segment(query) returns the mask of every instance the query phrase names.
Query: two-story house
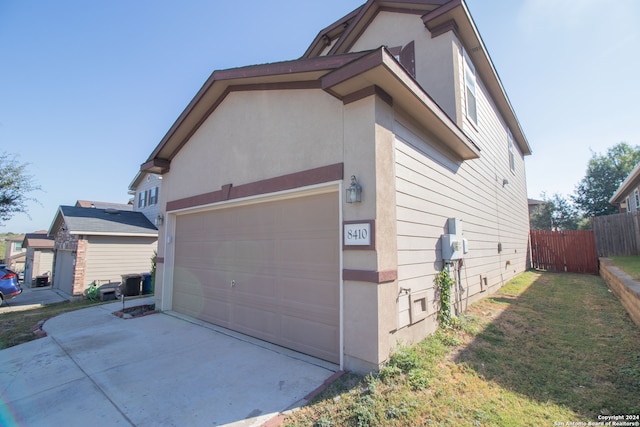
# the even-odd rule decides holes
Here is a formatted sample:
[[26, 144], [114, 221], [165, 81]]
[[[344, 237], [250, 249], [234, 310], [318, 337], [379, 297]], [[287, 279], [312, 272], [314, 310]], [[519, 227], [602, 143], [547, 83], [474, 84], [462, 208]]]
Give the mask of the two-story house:
[[157, 308], [181, 313], [324, 359], [350, 370], [365, 371], [379, 367], [398, 343], [419, 341], [437, 328], [438, 294], [433, 281], [440, 270], [450, 271], [457, 283], [453, 290], [457, 312], [525, 270], [529, 227], [524, 158], [531, 149], [464, 0], [370, 1], [321, 31], [299, 60], [214, 71], [142, 166], [143, 171], [162, 175], [160, 214], [164, 220], [159, 230], [158, 269], [156, 280]]
[[162, 176], [158, 174], [143, 172], [138, 172], [129, 186], [129, 194], [133, 196], [132, 202], [133, 210], [142, 213], [154, 224], [159, 221], [158, 216], [160, 212], [159, 205], [159, 199], [162, 181]]
[[4, 264], [10, 269], [17, 272], [21, 272], [25, 270], [26, 250], [23, 246], [24, 235], [20, 235], [18, 236], [10, 237], [5, 240], [5, 249]]

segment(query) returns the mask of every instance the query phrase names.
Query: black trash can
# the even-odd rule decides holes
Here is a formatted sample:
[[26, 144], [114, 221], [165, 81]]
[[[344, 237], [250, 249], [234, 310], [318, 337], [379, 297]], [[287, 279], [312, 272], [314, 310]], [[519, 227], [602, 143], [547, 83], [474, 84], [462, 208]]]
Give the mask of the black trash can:
[[36, 276], [36, 287], [41, 287], [48, 286], [49, 282], [49, 278], [47, 275], [44, 275], [40, 276]]
[[142, 273], [142, 294], [145, 295], [150, 294], [152, 290], [152, 277], [151, 273]]
[[125, 296], [136, 296], [140, 295], [140, 291], [142, 276], [139, 274], [128, 274], [126, 275], [122, 275], [122, 279], [123, 289], [122, 291]]

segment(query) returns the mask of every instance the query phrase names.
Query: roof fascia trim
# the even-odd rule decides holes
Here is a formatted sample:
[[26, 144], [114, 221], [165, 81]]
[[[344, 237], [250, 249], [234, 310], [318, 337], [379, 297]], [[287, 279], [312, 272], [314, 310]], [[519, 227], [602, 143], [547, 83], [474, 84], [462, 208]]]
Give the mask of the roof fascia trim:
[[[194, 97], [173, 124], [142, 166], [140, 170], [155, 173], [166, 173], [169, 169], [169, 163], [164, 164], [166, 170], [162, 170], [163, 165], [154, 165], [152, 161], [169, 162], [184, 144], [184, 141], [180, 143], [178, 148], [169, 159], [158, 158], [159, 154], [169, 141], [214, 85], [229, 80], [274, 76], [286, 74], [294, 74], [310, 72], [327, 71], [338, 68], [369, 53], [369, 51], [333, 56], [294, 60], [270, 64], [263, 64], [225, 70], [218, 70], [213, 72]], [[214, 102], [216, 108], [228, 93], [224, 91], [223, 95]], [[215, 110], [210, 108], [207, 111], [207, 117]], [[200, 119], [198, 126], [202, 123]]]
[[609, 201], [610, 204], [616, 205], [622, 202], [624, 200], [618, 200], [630, 190], [632, 190], [640, 184], [640, 164], [639, 162], [620, 185]]

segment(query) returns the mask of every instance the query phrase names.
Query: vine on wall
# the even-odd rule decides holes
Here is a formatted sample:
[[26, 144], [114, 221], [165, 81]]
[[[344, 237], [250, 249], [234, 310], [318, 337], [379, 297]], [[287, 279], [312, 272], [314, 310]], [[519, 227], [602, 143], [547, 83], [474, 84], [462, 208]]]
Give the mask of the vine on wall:
[[448, 327], [452, 326], [451, 305], [451, 289], [454, 284], [454, 280], [449, 272], [445, 267], [443, 270], [438, 273], [435, 280], [437, 289], [440, 297], [440, 307], [437, 316], [437, 318], [441, 326]]

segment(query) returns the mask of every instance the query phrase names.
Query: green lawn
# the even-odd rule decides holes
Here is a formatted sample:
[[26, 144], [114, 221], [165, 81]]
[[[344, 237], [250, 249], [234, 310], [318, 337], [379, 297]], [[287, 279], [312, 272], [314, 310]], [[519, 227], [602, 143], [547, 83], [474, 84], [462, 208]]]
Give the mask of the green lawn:
[[33, 332], [34, 328], [40, 321], [45, 320], [65, 312], [71, 311], [102, 303], [88, 300], [58, 303], [29, 310], [21, 311], [0, 313], [0, 349], [11, 347], [17, 345], [36, 339], [37, 337]]
[[460, 318], [453, 329], [441, 330], [417, 345], [400, 349], [379, 374], [363, 377], [347, 373], [306, 407], [292, 413], [284, 423], [289, 426], [552, 426], [556, 423], [598, 422], [598, 415], [640, 414], [640, 332], [599, 276], [527, 272], [509, 283], [498, 293], [472, 306], [466, 315]]
[[640, 281], [640, 256], [613, 256], [609, 258], [611, 258], [616, 266], [620, 268], [632, 277], [635, 281]]

